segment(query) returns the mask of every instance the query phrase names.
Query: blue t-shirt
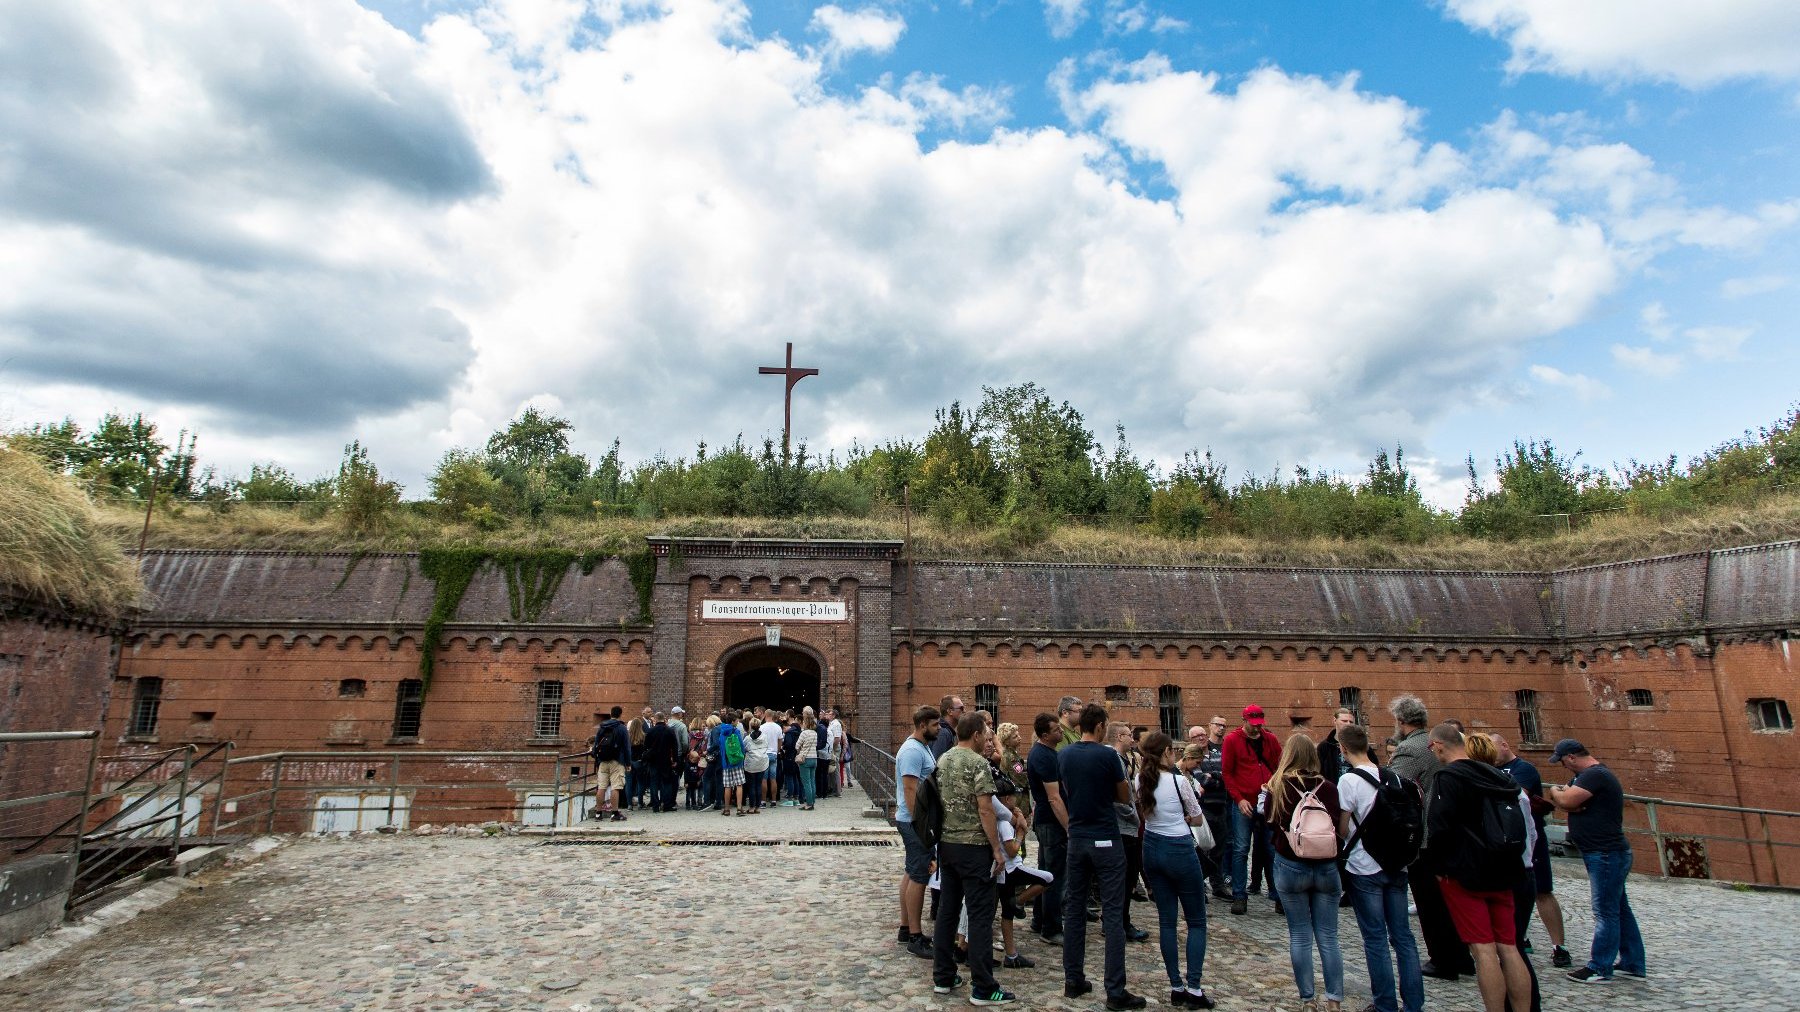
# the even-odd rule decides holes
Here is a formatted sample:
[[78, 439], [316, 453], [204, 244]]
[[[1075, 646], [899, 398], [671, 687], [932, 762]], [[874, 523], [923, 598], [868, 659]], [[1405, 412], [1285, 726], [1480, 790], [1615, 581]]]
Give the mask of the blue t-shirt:
[[1040, 826], [1046, 826], [1056, 822], [1056, 817], [1049, 800], [1046, 784], [1059, 782], [1061, 776], [1058, 765], [1058, 751], [1037, 741], [1029, 751], [1026, 761], [1026, 770], [1033, 802], [1033, 824]]
[[1057, 755], [1061, 788], [1069, 820], [1068, 832], [1071, 839], [1098, 840], [1119, 840], [1118, 822], [1114, 807], [1117, 797], [1117, 785], [1125, 780], [1124, 768], [1116, 751], [1096, 742], [1080, 741], [1063, 748]]
[[902, 744], [896, 757], [896, 821], [911, 823], [912, 817], [906, 803], [905, 778], [910, 775], [922, 781], [935, 769], [936, 761], [929, 748], [910, 735]]

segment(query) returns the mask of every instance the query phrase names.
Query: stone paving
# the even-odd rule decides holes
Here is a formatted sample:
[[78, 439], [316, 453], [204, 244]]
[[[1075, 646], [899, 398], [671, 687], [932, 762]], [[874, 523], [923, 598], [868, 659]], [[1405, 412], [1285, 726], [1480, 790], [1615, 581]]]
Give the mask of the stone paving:
[[[852, 846], [824, 846], [807, 830], [874, 823], [855, 818], [861, 801], [848, 798], [808, 814], [785, 810], [730, 821], [712, 813], [631, 820], [627, 827], [663, 825], [651, 836], [596, 839], [398, 835], [335, 839], [301, 838], [255, 864], [209, 873], [198, 890], [73, 948], [33, 972], [0, 982], [0, 1008], [51, 1012], [99, 1009], [556, 1009], [926, 1009], [966, 1007], [967, 990], [951, 999], [932, 995], [927, 963], [904, 954], [892, 942], [900, 851], [880, 837], [858, 836]], [[1800, 980], [1789, 946], [1800, 924], [1800, 897], [1637, 879], [1631, 890], [1649, 945], [1651, 981], [1585, 987], [1544, 972], [1546, 1009], [1793, 1009]], [[1266, 902], [1253, 901], [1251, 915], [1233, 918], [1214, 906], [1205, 979], [1223, 1009], [1297, 1009], [1283, 924]], [[1101, 1007], [1062, 999], [1056, 952], [1031, 939], [1020, 944], [1039, 967], [999, 974], [1026, 1007], [1069, 1009]], [[1131, 986], [1155, 1002], [1167, 996], [1156, 945], [1129, 945]], [[1573, 939], [1590, 930], [1579, 864], [1557, 862]], [[1349, 1009], [1360, 1009], [1368, 993], [1353, 921], [1346, 910], [1343, 931]], [[1427, 981], [1430, 1009], [1479, 1009], [1475, 986]], [[1140, 903], [1137, 922], [1154, 929], [1154, 911]], [[1090, 976], [1099, 977], [1099, 952], [1090, 946]], [[743, 846], [703, 845], [699, 839], [736, 840]]]

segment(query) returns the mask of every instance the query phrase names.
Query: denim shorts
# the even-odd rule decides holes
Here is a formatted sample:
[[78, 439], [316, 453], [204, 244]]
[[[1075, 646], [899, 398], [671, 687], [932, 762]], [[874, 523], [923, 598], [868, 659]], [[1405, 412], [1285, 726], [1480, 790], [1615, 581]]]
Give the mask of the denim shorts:
[[930, 849], [925, 846], [910, 822], [895, 822], [904, 846], [904, 872], [909, 880], [922, 885], [928, 884], [930, 880], [930, 867], [932, 856]]

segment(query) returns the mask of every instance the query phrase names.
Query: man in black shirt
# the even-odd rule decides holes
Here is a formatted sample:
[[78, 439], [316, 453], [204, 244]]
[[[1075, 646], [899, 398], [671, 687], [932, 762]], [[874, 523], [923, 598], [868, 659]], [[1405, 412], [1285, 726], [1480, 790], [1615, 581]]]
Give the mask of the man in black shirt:
[[1571, 786], [1552, 786], [1548, 800], [1568, 814], [1569, 839], [1579, 848], [1588, 871], [1595, 924], [1589, 962], [1567, 974], [1570, 979], [1583, 983], [1610, 983], [1616, 970], [1639, 979], [1646, 977], [1646, 955], [1642, 937], [1626, 894], [1627, 879], [1633, 864], [1633, 853], [1622, 831], [1623, 789], [1615, 775], [1591, 756], [1579, 741], [1565, 738], [1556, 744], [1550, 761], [1575, 775]]
[[1062, 945], [1062, 906], [1068, 838], [1068, 817], [1061, 790], [1057, 751], [1062, 742], [1061, 725], [1055, 714], [1039, 713], [1034, 722], [1035, 743], [1026, 758], [1026, 771], [1033, 802], [1033, 830], [1038, 842], [1038, 866], [1056, 876], [1034, 904], [1033, 928], [1048, 945]]
[[[1146, 1000], [1126, 990], [1124, 908], [1126, 884], [1126, 860], [1113, 804], [1130, 804], [1130, 791], [1117, 753], [1100, 742], [1109, 716], [1104, 707], [1090, 703], [1079, 712], [1080, 740], [1058, 752], [1059, 778], [1067, 814], [1068, 846], [1065, 906], [1079, 912], [1085, 905], [1090, 887], [1098, 887], [1105, 944], [1106, 1008], [1115, 1010], [1144, 1008]], [[1085, 972], [1086, 917], [1078, 915], [1065, 918], [1063, 960], [1066, 998], [1079, 998], [1093, 991]]]

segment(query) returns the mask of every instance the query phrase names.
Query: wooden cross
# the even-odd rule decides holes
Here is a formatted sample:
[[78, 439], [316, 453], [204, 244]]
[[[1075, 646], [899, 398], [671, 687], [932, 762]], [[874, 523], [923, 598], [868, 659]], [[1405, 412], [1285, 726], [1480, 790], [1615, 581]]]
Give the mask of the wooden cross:
[[789, 341], [786, 345], [786, 363], [784, 367], [759, 367], [759, 375], [782, 375], [786, 377], [784, 399], [783, 456], [784, 463], [789, 457], [789, 445], [791, 426], [791, 402], [792, 390], [798, 381], [808, 376], [818, 375], [820, 370], [813, 368], [795, 368], [793, 364], [793, 344]]

